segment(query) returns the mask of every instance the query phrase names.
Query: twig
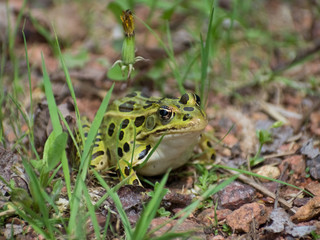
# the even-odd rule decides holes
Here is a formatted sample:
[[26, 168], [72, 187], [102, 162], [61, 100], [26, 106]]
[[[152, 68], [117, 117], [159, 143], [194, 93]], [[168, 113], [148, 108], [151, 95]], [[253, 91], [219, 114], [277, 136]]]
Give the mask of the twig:
[[13, 215], [14, 214], [16, 213], [15, 209], [8, 209], [8, 210], [1, 212], [0, 213], [0, 217]]
[[[277, 182], [276, 195], [276, 196], [274, 204], [274, 206], [275, 210], [278, 206], [278, 202], [280, 190], [280, 186], [282, 186], [278, 183]], [[282, 181], [283, 181], [283, 178], [286, 171], [289, 165], [288, 162], [284, 162], [284, 167], [279, 179]]]
[[278, 112], [276, 108], [271, 104], [266, 103], [261, 101], [260, 104], [261, 108], [268, 114], [273, 118], [278, 121], [280, 121], [284, 123], [284, 124], [288, 124], [288, 120]]
[[273, 158], [285, 156], [292, 155], [296, 153], [296, 151], [287, 151], [289, 152], [284, 152], [275, 154], [265, 155], [263, 157], [264, 159], [268, 159]]
[[300, 195], [305, 191], [301, 190], [299, 192], [295, 194], [292, 198], [287, 201], [290, 203], [291, 203]]

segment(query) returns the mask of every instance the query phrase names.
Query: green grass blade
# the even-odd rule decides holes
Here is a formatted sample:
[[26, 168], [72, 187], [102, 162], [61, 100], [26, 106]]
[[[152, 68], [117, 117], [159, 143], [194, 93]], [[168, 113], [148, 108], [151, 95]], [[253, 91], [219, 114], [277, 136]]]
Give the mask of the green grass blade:
[[[115, 193], [113, 189], [109, 189], [111, 188], [103, 181], [101, 181], [102, 187], [106, 189], [107, 192], [114, 202], [120, 216], [121, 220], [123, 224], [127, 239], [139, 239], [137, 238], [132, 238], [132, 231], [130, 223], [128, 218], [124, 210], [121, 202], [119, 196]], [[94, 170], [93, 172], [94, 174], [97, 178], [101, 178], [98, 173]]]
[[[108, 186], [104, 179], [93, 169], [93, 172], [95, 176], [101, 185], [102, 186]], [[107, 199], [109, 195], [108, 192], [106, 193], [99, 199], [95, 205], [96, 210], [106, 199]], [[111, 189], [114, 193], [115, 192], [121, 187], [124, 185], [125, 185], [125, 180], [120, 182]]]
[[91, 201], [91, 199], [87, 188], [85, 184], [85, 183], [82, 182], [83, 186], [82, 186], [84, 194], [85, 199], [86, 201], [86, 205], [88, 209], [89, 214], [90, 214], [92, 225], [94, 229], [95, 235], [97, 239], [101, 239], [100, 236], [100, 227], [95, 213], [95, 209]]
[[111, 212], [109, 211], [108, 211], [106, 220], [104, 229], [102, 237], [102, 239], [107, 239], [107, 233], [108, 227], [110, 223], [111, 216]]
[[[135, 18], [139, 20], [154, 36], [157, 40], [161, 46], [165, 51], [169, 58], [170, 59], [169, 66], [171, 70], [178, 82], [178, 86], [180, 93], [184, 93], [185, 91], [185, 90], [182, 84], [180, 84], [182, 81], [181, 75], [179, 71], [179, 69], [176, 62], [173, 50], [170, 50], [170, 47], [167, 47], [166, 45], [161, 39], [155, 31], [146, 23], [141, 19], [139, 17], [135, 16]], [[170, 41], [171, 38], [171, 35], [169, 33], [168, 37]], [[170, 64], [171, 61], [172, 64]], [[169, 28], [168, 26], [167, 28]]]
[[45, 239], [54, 239], [42, 228], [44, 227], [40, 225], [39, 222], [35, 221], [36, 218], [31, 217], [29, 216], [17, 206], [15, 205], [13, 205], [14, 208], [17, 213], [20, 217], [24, 219], [24, 221], [28, 222], [28, 224], [32, 226], [32, 227], [37, 233], [42, 235]]
[[58, 134], [62, 132], [62, 127], [60, 123], [58, 112], [51, 85], [49, 76], [47, 72], [44, 58], [42, 53], [41, 52], [42, 65], [43, 77], [45, 90], [45, 94], [47, 99], [49, 111], [50, 116], [53, 128], [53, 131], [55, 131], [57, 135]]
[[153, 197], [152, 198], [142, 213], [137, 223], [133, 233], [132, 239], [144, 239], [147, 232], [149, 226], [152, 220], [155, 216], [162, 200], [167, 191], [164, 188], [165, 184], [167, 181], [169, 174], [169, 170], [164, 176], [161, 181], [154, 193]]
[[39, 207], [42, 216], [41, 218], [44, 224], [49, 232], [50, 235], [53, 236], [53, 230], [52, 226], [49, 221], [49, 209], [48, 209], [42, 193], [42, 191], [40, 183], [35, 173], [32, 169], [30, 165], [25, 161], [27, 160], [23, 160], [23, 164], [27, 174], [29, 176], [30, 180], [29, 185], [32, 197], [37, 207]]
[[204, 44], [202, 38], [200, 35], [201, 45], [201, 70], [200, 93], [200, 97], [202, 101], [202, 106], [203, 108], [206, 104], [207, 100], [207, 95], [206, 91], [209, 91], [209, 83], [210, 83], [207, 77], [207, 71], [209, 63], [209, 59], [210, 47], [212, 43], [212, 37], [213, 21], [215, 17], [214, 13], [217, 6], [217, 1], [213, 0], [212, 6], [209, 19], [209, 24], [205, 43]]
[[56, 33], [55, 34], [56, 44], [60, 61], [62, 67], [66, 78], [66, 82], [68, 86], [72, 99], [73, 99], [76, 116], [77, 122], [77, 126], [80, 133], [81, 138], [83, 143], [84, 143], [84, 137], [82, 129], [81, 118], [78, 106], [77, 104], [75, 92], [72, 84], [69, 72], [67, 68], [61, 52], [60, 46]]
[[54, 45], [54, 40], [51, 34], [50, 30], [49, 30], [41, 25], [37, 19], [35, 18], [30, 14], [29, 16], [32, 23], [35, 28], [39, 34], [43, 36], [49, 44], [51, 46], [54, 56], [57, 56], [58, 54], [58, 48], [57, 50], [55, 43]]
[[136, 167], [137, 169], [141, 168], [145, 165], [156, 150], [159, 146], [165, 136], [165, 134], [163, 134], [155, 145], [149, 153], [144, 161]]
[[[33, 125], [33, 104], [32, 89], [31, 76], [31, 72], [28, 53], [27, 46], [27, 44], [25, 35], [24, 30], [24, 25], [23, 27], [22, 34], [24, 42], [25, 52], [26, 61], [28, 74], [29, 89], [30, 107], [28, 127], [29, 129], [29, 140], [31, 144], [34, 144]], [[25, 23], [24, 24], [25, 26]]]
[[65, 127], [67, 128], [68, 134], [71, 138], [73, 143], [76, 148], [76, 151], [80, 154], [81, 154], [80, 151], [79, 146], [77, 140], [76, 140], [72, 130], [71, 129], [69, 125], [63, 116], [63, 115], [59, 109], [58, 110], [58, 111], [60, 118], [62, 121]]
[[181, 224], [197, 207], [201, 202], [202, 201], [207, 198], [223, 189], [228, 185], [234, 181], [238, 176], [239, 175], [234, 175], [227, 179], [223, 181], [223, 182], [216, 186], [213, 185], [208, 188], [208, 190], [203, 193], [199, 199], [192, 203], [187, 207], [178, 213], [176, 216], [180, 216], [182, 217], [178, 220], [178, 224]]
[[217, 186], [212, 185], [212, 186], [208, 188], [208, 190], [203, 193], [196, 201], [192, 203], [188, 206], [175, 215], [174, 217], [155, 228], [147, 234], [150, 236], [155, 232], [160, 229], [168, 223], [177, 218], [180, 217], [176, 225], [172, 230], [173, 230], [180, 224], [199, 206], [202, 201], [206, 199], [210, 196], [216, 193], [224, 188], [232, 182], [239, 176], [235, 175], [222, 182], [222, 183]]
[[259, 175], [259, 174], [244, 170], [230, 167], [222, 165], [215, 165], [215, 167], [220, 168], [231, 170], [244, 174], [245, 174], [256, 177], [265, 179], [271, 181], [276, 182], [281, 184], [286, 185], [304, 192], [309, 195], [312, 196], [314, 195], [303, 189], [291, 184], [285, 182], [280, 180], [275, 179], [265, 176]]
[[98, 110], [89, 132], [88, 137], [84, 145], [84, 149], [81, 158], [81, 162], [74, 190], [74, 193], [71, 200], [72, 209], [71, 210], [69, 222], [69, 231], [72, 232], [75, 228], [76, 223], [76, 219], [80, 205], [80, 201], [82, 194], [82, 182], [84, 182], [87, 174], [90, 158], [89, 160], [89, 155], [92, 144], [98, 131], [98, 129], [101, 123], [105, 112], [106, 112], [114, 85], [113, 84], [103, 100]]
[[[0, 106], [1, 106], [3, 106], [3, 104], [5, 97], [4, 78], [4, 71], [6, 63], [6, 55], [7, 54], [2, 54], [0, 64], [0, 102]], [[6, 149], [6, 144], [3, 125], [4, 113], [1, 111], [5, 110], [1, 107], [0, 110], [0, 143], [1, 141], [3, 145]], [[3, 41], [2, 43], [2, 47], [1, 52], [4, 53], [6, 50], [7, 46], [6, 41]]]
[[[151, 238], [150, 240], [161, 240], [178, 239], [190, 239], [191, 233], [193, 233], [189, 231], [187, 232], [171, 232], [165, 233], [162, 235], [158, 237]], [[195, 239], [197, 239], [196, 237]]]
[[[61, 126], [59, 117], [58, 113], [58, 109], [55, 101], [53, 92], [49, 76], [47, 72], [44, 58], [42, 52], [41, 55], [42, 61], [43, 81], [44, 79], [45, 92], [48, 104], [49, 112], [53, 128], [53, 132], [54, 130], [58, 136], [62, 131], [62, 126]], [[62, 163], [63, 171], [65, 178], [66, 186], [69, 200], [70, 198], [71, 200], [71, 188], [69, 172], [69, 166], [65, 151], [64, 151], [62, 155], [62, 160], [61, 158]]]

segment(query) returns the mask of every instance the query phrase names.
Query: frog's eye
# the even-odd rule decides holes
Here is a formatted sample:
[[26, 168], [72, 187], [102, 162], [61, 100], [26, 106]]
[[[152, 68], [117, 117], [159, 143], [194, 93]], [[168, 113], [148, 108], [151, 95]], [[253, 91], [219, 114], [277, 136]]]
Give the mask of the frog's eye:
[[167, 106], [162, 106], [160, 107], [158, 112], [161, 119], [166, 121], [170, 120], [173, 115], [172, 113], [172, 109]]
[[196, 94], [194, 94], [194, 98], [196, 102], [199, 106], [201, 105], [201, 101], [200, 97]]

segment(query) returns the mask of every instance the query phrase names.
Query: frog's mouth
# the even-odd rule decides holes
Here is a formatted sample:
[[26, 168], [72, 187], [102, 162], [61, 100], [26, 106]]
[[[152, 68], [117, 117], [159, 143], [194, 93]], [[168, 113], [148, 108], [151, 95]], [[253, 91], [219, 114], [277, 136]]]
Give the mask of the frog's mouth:
[[151, 136], [153, 136], [156, 138], [160, 138], [162, 135], [176, 137], [180, 137], [184, 135], [199, 133], [200, 133], [204, 130], [207, 125], [207, 121], [203, 122], [194, 121], [196, 122], [191, 122], [185, 127], [179, 127], [181, 128], [174, 127], [157, 129], [153, 131], [145, 132], [141, 132], [137, 134], [137, 140], [145, 140]]

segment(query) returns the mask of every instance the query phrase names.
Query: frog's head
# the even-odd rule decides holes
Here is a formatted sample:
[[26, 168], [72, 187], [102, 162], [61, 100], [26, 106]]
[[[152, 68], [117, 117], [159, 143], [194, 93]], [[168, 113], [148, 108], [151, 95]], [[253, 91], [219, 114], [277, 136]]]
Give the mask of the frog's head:
[[149, 108], [148, 114], [145, 115], [143, 126], [137, 136], [137, 139], [144, 139], [150, 136], [158, 136], [163, 134], [172, 135], [178, 134], [195, 132], [199, 132], [203, 131], [207, 124], [207, 120], [205, 112], [201, 108], [200, 97], [193, 93], [186, 93], [179, 98], [164, 98], [152, 103], [152, 107]]

